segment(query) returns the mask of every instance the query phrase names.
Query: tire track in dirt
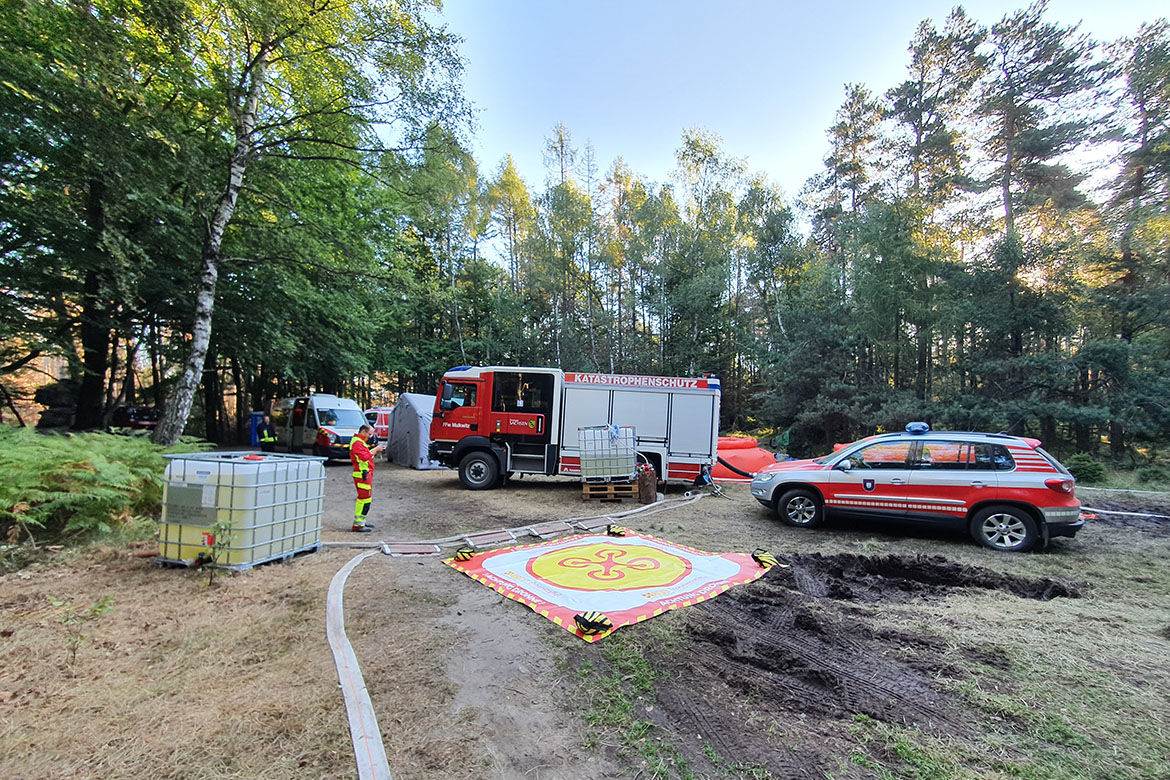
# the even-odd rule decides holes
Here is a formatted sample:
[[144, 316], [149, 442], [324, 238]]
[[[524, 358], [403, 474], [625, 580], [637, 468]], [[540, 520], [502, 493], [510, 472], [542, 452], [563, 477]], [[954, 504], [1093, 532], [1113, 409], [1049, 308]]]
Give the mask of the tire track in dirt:
[[[695, 761], [700, 753], [705, 756], [707, 745], [719, 757], [746, 765], [757, 764], [766, 767], [773, 777], [797, 780], [810, 780], [824, 776], [818, 762], [807, 751], [769, 750], [767, 759], [760, 755], [762, 746], [767, 746], [767, 737], [745, 727], [750, 711], [732, 704], [735, 691], [728, 689], [722, 693], [722, 700], [731, 706], [727, 708], [712, 708], [709, 694], [681, 687], [673, 687], [659, 693], [659, 712], [671, 713], [670, 726], [677, 726], [679, 722], [685, 722], [688, 729], [682, 736], [683, 752], [693, 754], [688, 757]], [[698, 749], [687, 751], [685, 745], [696, 744]], [[659, 715], [658, 725], [668, 725]]]
[[[959, 724], [941, 704], [926, 675], [908, 673], [904, 665], [888, 661], [872, 650], [881, 642], [870, 632], [839, 618], [825, 619], [812, 626], [798, 627], [795, 622], [785, 628], [766, 628], [742, 610], [731, 610], [725, 627], [718, 631], [696, 630], [697, 636], [716, 646], [726, 648], [720, 661], [729, 661], [721, 671], [723, 678], [738, 679], [743, 690], [757, 687], [773, 697], [780, 691], [805, 694], [804, 698], [794, 695], [787, 698], [790, 705], [838, 717], [858, 712], [880, 719], [953, 728]], [[741, 638], [742, 650], [729, 650], [727, 632]]]
[[[857, 748], [849, 728], [858, 713], [886, 723], [913, 726], [930, 733], [965, 734], [968, 716], [957, 702], [935, 686], [935, 674], [961, 675], [945, 640], [870, 625], [856, 604], [941, 597], [955, 588], [994, 589], [1032, 600], [1080, 596], [1075, 585], [1052, 579], [1031, 579], [958, 564], [943, 557], [831, 555], [790, 555], [788, 568], [774, 569], [753, 584], [736, 589], [685, 612], [690, 641], [673, 656], [650, 659], [665, 670], [660, 683], [655, 721], [679, 735], [680, 751], [697, 766], [710, 765], [704, 742], [724, 760], [742, 766], [760, 765], [776, 777], [809, 778], [840, 770], [833, 758], [847, 756]], [[767, 733], [745, 727], [745, 723], [771, 723]]]

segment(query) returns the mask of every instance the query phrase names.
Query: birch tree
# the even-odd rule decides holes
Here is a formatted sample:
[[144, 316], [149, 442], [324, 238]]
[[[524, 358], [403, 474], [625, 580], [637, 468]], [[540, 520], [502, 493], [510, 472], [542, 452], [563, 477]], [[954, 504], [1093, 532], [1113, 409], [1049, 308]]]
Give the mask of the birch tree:
[[454, 38], [432, 24], [427, 15], [437, 4], [425, 1], [387, 3], [374, 0], [230, 0], [194, 6], [196, 89], [214, 107], [213, 130], [227, 140], [222, 149], [220, 185], [199, 207], [204, 230], [188, 350], [153, 438], [158, 443], [171, 444], [181, 435], [201, 376], [211, 336], [216, 287], [223, 260], [223, 247], [249, 167], [264, 157], [291, 158], [308, 162], [345, 164], [385, 170], [401, 164], [403, 152], [422, 140], [428, 119], [451, 116], [461, 110], [457, 91], [452, 85], [460, 66], [452, 51]]

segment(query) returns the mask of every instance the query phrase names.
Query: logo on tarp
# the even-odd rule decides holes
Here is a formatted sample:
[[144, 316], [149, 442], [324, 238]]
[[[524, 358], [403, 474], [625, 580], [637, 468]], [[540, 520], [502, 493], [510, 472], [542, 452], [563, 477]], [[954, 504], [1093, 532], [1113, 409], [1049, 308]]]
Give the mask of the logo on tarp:
[[549, 552], [533, 559], [527, 566], [529, 574], [537, 579], [558, 587], [586, 591], [642, 589], [672, 585], [691, 572], [692, 567], [686, 559], [663, 550], [643, 545], [616, 548], [600, 543]]
[[626, 530], [626, 536], [579, 535], [548, 542], [480, 552], [467, 562], [452, 556], [446, 563], [510, 599], [523, 604], [589, 643], [608, 635], [612, 630], [710, 599], [732, 587], [755, 580], [768, 570], [746, 554], [733, 553], [707, 553]]
[[862, 484], [864, 490], [868, 492], [874, 492], [876, 484], [874, 479], [863, 479]]

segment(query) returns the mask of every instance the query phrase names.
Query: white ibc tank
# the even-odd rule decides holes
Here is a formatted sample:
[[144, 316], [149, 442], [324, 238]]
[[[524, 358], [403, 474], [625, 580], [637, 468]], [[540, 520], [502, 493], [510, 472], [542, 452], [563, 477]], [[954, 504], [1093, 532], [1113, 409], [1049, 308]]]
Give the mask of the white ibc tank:
[[625, 480], [633, 479], [636, 474], [636, 445], [637, 437], [635, 428], [631, 426], [606, 425], [582, 427], [578, 428], [579, 439], [581, 476], [583, 481], [620, 479]]
[[231, 453], [198, 453], [166, 456], [169, 461], [164, 474], [163, 507], [159, 530], [160, 561], [191, 565], [200, 558], [212, 555], [216, 525], [229, 536], [214, 565], [241, 570], [268, 561], [290, 557], [297, 553], [319, 549], [324, 501], [324, 458], [284, 454]]

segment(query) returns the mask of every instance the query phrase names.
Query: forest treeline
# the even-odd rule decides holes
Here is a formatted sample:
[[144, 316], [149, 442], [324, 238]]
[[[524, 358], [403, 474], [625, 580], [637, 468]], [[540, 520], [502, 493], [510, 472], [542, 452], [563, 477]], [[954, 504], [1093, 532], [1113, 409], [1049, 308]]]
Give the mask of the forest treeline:
[[[909, 43], [905, 81], [892, 85], [846, 84], [822, 170], [797, 193], [786, 193], [723, 150], [717, 135], [697, 128], [683, 133], [670, 182], [650, 182], [622, 159], [605, 163], [561, 124], [549, 130], [544, 183], [525, 182], [509, 157], [482, 170], [470, 153], [469, 111], [460, 94], [458, 45], [428, 2], [116, 2], [77, 4], [0, 0], [0, 382], [42, 354], [62, 354], [70, 364], [78, 428], [102, 425], [115, 405], [138, 398], [179, 409], [186, 386], [194, 431], [219, 440], [278, 395], [312, 388], [371, 399], [381, 390], [432, 392], [443, 370], [464, 363], [560, 366], [570, 370], [722, 376], [724, 427], [790, 431], [796, 453], [925, 418], [936, 426], [1035, 434], [1053, 448], [1136, 458], [1167, 442], [1170, 425], [1170, 27], [1160, 18], [1118, 41], [1094, 41], [1082, 30], [1050, 21], [1043, 1], [988, 23], [957, 8], [944, 20], [924, 20]], [[223, 398], [242, 398], [231, 421]]]

